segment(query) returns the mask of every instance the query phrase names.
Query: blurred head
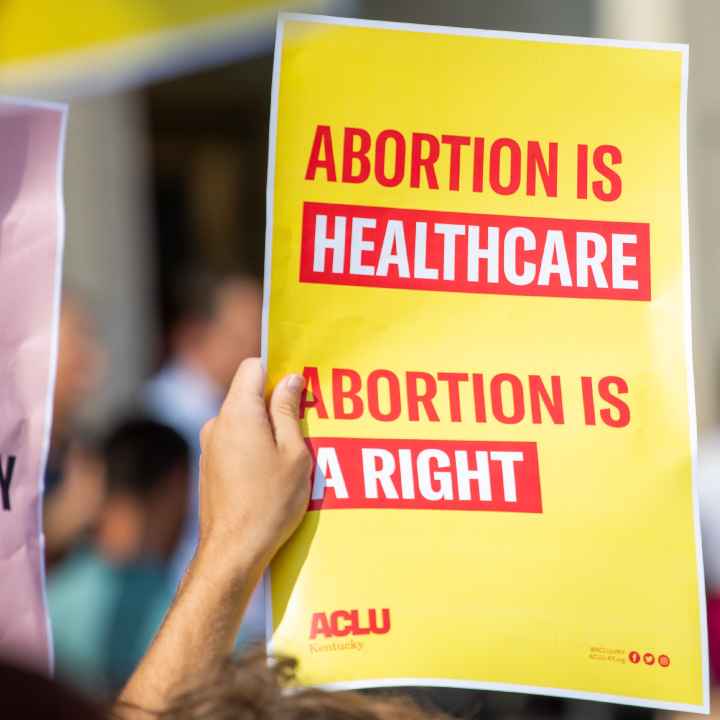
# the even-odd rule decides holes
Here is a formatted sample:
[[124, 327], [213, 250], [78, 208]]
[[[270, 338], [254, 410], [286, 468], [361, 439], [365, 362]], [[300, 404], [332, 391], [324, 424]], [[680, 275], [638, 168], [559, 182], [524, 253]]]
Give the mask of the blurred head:
[[173, 329], [171, 341], [173, 353], [191, 366], [202, 371], [223, 390], [228, 387], [238, 366], [243, 359], [259, 355], [262, 298], [259, 284], [255, 278], [242, 275], [230, 275], [220, 279], [201, 272], [197, 272], [183, 278], [176, 288]]
[[186, 441], [174, 430], [160, 423], [141, 417], [124, 420], [110, 432], [103, 447], [107, 494], [98, 527], [98, 540], [101, 550], [116, 562], [131, 562], [141, 556], [153, 556], [164, 561], [170, 556], [179, 539], [187, 508], [190, 451]]
[[364, 695], [357, 693], [337, 693], [314, 689], [295, 689], [292, 693], [285, 692], [286, 688], [292, 687], [296, 662], [290, 659], [277, 660], [269, 668], [264, 656], [258, 652], [238, 658], [230, 658], [203, 678], [195, 679], [196, 685], [177, 696], [166, 711], [159, 715], [164, 720], [226, 720], [232, 719], [253, 720], [368, 720], [441, 720], [444, 716], [438, 713], [424, 711], [407, 698], [382, 695]]
[[86, 306], [74, 291], [65, 289], [63, 293], [59, 325], [59, 341], [54, 399], [54, 408], [53, 431], [56, 437], [65, 433], [75, 418], [84, 402], [97, 387], [101, 378], [105, 362], [104, 351], [96, 335], [92, 318]]
[[77, 693], [48, 678], [34, 672], [0, 662], [0, 704], [3, 718], [36, 718], [46, 720], [102, 720], [106, 715]]

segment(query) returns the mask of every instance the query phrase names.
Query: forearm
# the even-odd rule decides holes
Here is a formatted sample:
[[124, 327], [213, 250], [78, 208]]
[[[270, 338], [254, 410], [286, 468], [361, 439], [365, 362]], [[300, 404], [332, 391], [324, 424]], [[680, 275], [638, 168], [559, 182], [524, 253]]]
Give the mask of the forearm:
[[208, 422], [201, 431], [200, 536], [204, 538], [162, 627], [119, 699], [114, 714], [124, 720], [134, 720], [147, 717], [143, 710], [164, 710], [172, 696], [231, 652], [243, 614], [263, 570], [300, 523], [308, 505], [312, 461], [298, 421], [300, 398], [305, 383], [301, 375], [288, 375], [273, 390], [268, 411], [264, 395], [264, 377], [259, 358], [242, 361], [218, 417]]
[[262, 572], [263, 565], [251, 556], [229, 560], [229, 547], [217, 548], [204, 547], [199, 549], [192, 562], [161, 628], [147, 653], [122, 692], [115, 709], [116, 717], [129, 719], [148, 717], [141, 709], [161, 710], [175, 691], [228, 655], [232, 651], [244, 611]]

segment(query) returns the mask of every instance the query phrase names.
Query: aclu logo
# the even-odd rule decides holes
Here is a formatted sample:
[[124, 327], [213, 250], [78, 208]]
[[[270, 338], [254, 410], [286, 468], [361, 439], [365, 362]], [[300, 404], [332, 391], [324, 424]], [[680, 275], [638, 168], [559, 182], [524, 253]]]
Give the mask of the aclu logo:
[[340, 637], [351, 635], [366, 635], [373, 634], [380, 635], [388, 633], [391, 627], [390, 611], [387, 607], [380, 610], [372, 608], [364, 612], [356, 609], [352, 610], [337, 610], [330, 613], [318, 612], [312, 614], [310, 632], [310, 640], [315, 639], [320, 636], [325, 638]]

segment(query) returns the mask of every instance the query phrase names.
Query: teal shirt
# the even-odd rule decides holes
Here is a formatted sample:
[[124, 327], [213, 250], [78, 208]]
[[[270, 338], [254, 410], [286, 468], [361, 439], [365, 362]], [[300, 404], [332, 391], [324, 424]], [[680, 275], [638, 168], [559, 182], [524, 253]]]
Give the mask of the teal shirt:
[[48, 581], [48, 599], [55, 651], [56, 670], [59, 676], [96, 695], [115, 692], [125, 683], [150, 644], [168, 608], [175, 589], [169, 574], [161, 563], [148, 560], [124, 566], [110, 564], [92, 549], [86, 548], [76, 552], [51, 575]]

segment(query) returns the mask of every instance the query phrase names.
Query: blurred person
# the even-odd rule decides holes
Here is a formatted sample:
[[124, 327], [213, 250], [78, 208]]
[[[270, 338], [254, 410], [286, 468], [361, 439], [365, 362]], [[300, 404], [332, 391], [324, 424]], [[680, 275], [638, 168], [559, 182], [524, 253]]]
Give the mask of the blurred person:
[[44, 529], [48, 562], [51, 566], [76, 542], [95, 520], [103, 497], [102, 475], [97, 454], [92, 446], [78, 435], [78, 418], [85, 402], [98, 386], [104, 371], [105, 353], [96, 335], [92, 319], [84, 302], [75, 290], [64, 288], [58, 330], [58, 350], [53, 402], [53, 417], [50, 448], [45, 476]]
[[199, 432], [205, 422], [217, 413], [238, 366], [243, 359], [259, 354], [262, 299], [258, 281], [250, 276], [232, 275], [218, 278], [198, 270], [182, 276], [176, 284], [172, 303], [169, 360], [159, 372], [147, 382], [142, 397], [149, 409], [188, 438], [192, 445], [198, 446]]
[[123, 421], [109, 433], [102, 450], [107, 490], [91, 542], [77, 549], [48, 580], [48, 597], [58, 673], [95, 695], [115, 691], [125, 682], [152, 639], [172, 598], [175, 586], [166, 564], [178, 540], [186, 510], [190, 450], [184, 439], [173, 429], [149, 419], [138, 417]]
[[[203, 424], [217, 414], [237, 368], [243, 359], [259, 354], [262, 301], [260, 288], [256, 279], [246, 275], [228, 275], [219, 279], [201, 270], [181, 275], [174, 290], [169, 361], [145, 386], [142, 397], [143, 405], [150, 415], [174, 428], [184, 436], [195, 453], [192, 466], [197, 471], [200, 450], [198, 437]], [[190, 490], [188, 517], [179, 546], [172, 560], [176, 581], [180, 581], [193, 555], [198, 538], [198, 507], [197, 484], [194, 480]], [[264, 639], [264, 599], [262, 588], [258, 588], [252, 600], [239, 636], [240, 644]]]

